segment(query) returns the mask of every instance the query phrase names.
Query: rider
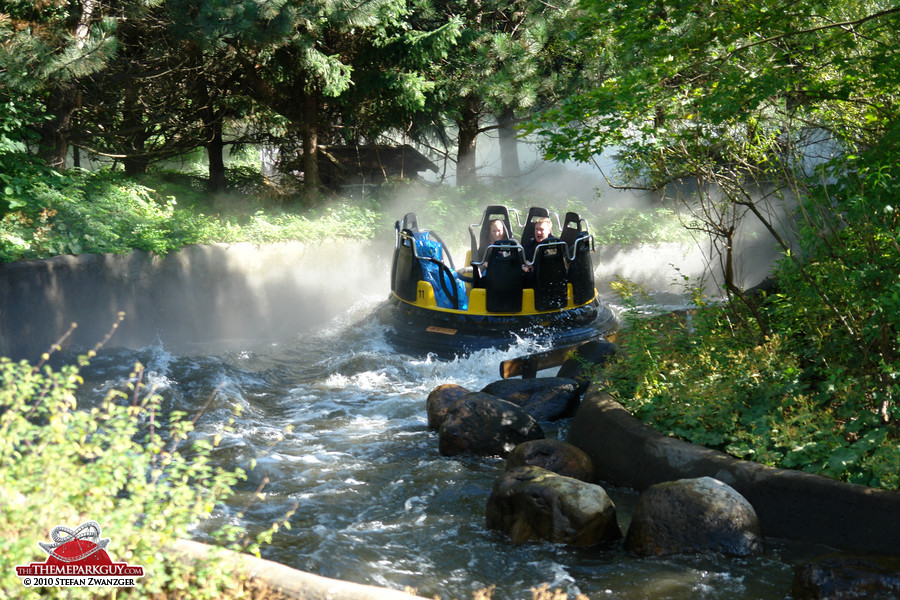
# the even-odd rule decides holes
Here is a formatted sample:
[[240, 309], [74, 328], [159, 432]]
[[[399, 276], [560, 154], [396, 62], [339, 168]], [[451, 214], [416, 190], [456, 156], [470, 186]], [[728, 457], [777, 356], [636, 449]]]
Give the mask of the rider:
[[[490, 222], [489, 227], [489, 238], [488, 245], [493, 244], [499, 241], [509, 240], [509, 237], [504, 222], [500, 219], [495, 219]], [[486, 275], [487, 268], [486, 264], [482, 264], [478, 269], [481, 277]]]
[[[536, 248], [540, 243], [559, 241], [552, 234], [552, 223], [550, 217], [539, 217], [534, 219], [534, 237], [526, 242], [524, 245], [525, 260], [529, 263], [533, 261]], [[529, 268], [525, 270], [530, 270], [530, 266]]]
[[504, 222], [498, 218], [490, 222], [490, 243], [508, 239], [508, 236]]

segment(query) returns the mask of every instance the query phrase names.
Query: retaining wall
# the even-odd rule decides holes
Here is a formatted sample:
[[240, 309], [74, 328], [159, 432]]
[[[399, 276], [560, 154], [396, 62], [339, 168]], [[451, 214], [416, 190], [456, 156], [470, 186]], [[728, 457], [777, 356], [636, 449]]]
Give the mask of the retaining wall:
[[801, 540], [847, 550], [900, 555], [900, 493], [844, 483], [824, 477], [798, 471], [778, 469], [751, 462], [738, 460], [726, 454], [660, 434], [634, 417], [602, 389], [591, 385], [572, 422], [568, 440], [591, 455], [602, 481], [641, 491], [654, 484], [684, 478], [713, 477], [733, 487], [752, 504], [758, 515], [765, 535], [785, 539]]
[[[126, 254], [60, 256], [49, 259], [0, 264], [0, 356], [34, 361], [63, 335], [73, 322], [79, 324], [67, 344], [89, 348], [101, 341], [124, 311], [125, 318], [108, 344], [112, 346], [139, 348], [161, 341], [171, 351], [185, 351], [186, 345], [249, 339], [276, 341], [289, 338], [329, 320], [349, 308], [364, 295], [387, 298], [394, 240], [387, 239], [374, 243], [341, 240], [317, 244], [289, 242], [257, 246], [245, 243], [192, 246], [161, 258], [139, 250]], [[595, 278], [601, 293], [609, 290], [607, 283], [618, 276], [632, 280], [664, 294], [682, 293], [678, 273], [694, 279], [704, 272], [708, 261], [704, 252], [692, 244], [649, 244], [637, 246], [599, 246], [594, 256]], [[754, 285], [762, 276], [753, 275], [748, 281]], [[769, 262], [755, 261], [756, 266], [768, 267]]]
[[0, 356], [34, 361], [68, 330], [72, 322], [79, 325], [66, 344], [90, 348], [102, 340], [117, 320], [119, 311], [126, 314], [109, 345], [137, 348], [159, 341], [175, 351], [186, 345], [235, 339], [284, 340], [330, 319], [351, 305], [363, 293], [377, 293], [386, 298], [389, 290], [390, 246], [338, 241], [312, 245], [293, 242], [255, 246], [247, 243], [192, 246], [161, 258], [139, 250], [126, 254], [60, 256], [49, 259], [0, 264]]

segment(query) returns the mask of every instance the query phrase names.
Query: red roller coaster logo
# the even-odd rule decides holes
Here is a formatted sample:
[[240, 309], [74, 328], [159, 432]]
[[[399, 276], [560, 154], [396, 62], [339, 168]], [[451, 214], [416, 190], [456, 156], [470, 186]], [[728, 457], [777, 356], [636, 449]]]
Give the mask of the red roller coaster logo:
[[113, 562], [106, 550], [110, 540], [106, 538], [102, 539], [100, 525], [94, 521], [87, 521], [74, 530], [64, 526], [57, 526], [50, 533], [50, 542], [38, 542], [38, 546], [48, 555], [45, 562], [16, 566], [16, 572], [26, 587], [132, 587], [136, 585], [136, 579], [144, 575], [144, 567]]

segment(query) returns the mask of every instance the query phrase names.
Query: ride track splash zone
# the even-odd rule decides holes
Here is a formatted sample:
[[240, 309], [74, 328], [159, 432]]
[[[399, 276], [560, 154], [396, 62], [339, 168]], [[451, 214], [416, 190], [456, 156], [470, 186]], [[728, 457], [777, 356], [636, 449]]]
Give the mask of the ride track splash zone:
[[137, 579], [145, 575], [143, 566], [113, 562], [106, 550], [110, 538], [101, 539], [100, 525], [95, 521], [87, 521], [74, 530], [65, 526], [57, 526], [50, 533], [50, 542], [38, 542], [38, 546], [48, 555], [44, 562], [16, 566], [16, 573], [25, 587], [135, 587]]

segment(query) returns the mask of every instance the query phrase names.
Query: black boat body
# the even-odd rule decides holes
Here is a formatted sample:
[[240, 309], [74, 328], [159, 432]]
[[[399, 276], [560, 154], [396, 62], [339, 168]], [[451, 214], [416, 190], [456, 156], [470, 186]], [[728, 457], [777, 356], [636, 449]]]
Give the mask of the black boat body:
[[489, 348], [507, 349], [522, 338], [533, 339], [542, 345], [552, 347], [575, 344], [599, 337], [617, 326], [612, 312], [599, 301], [593, 278], [593, 239], [584, 220], [574, 213], [566, 214], [560, 237], [538, 245], [532, 261], [524, 260], [523, 244], [534, 231], [534, 218], [551, 215], [545, 208], [531, 208], [522, 229], [522, 243], [513, 239], [490, 243], [488, 228], [491, 221], [498, 218], [505, 221], [506, 231], [512, 232], [511, 210], [503, 206], [490, 206], [484, 211], [481, 222], [470, 226], [471, 248], [467, 254], [468, 268], [456, 272], [446, 246], [434, 232], [419, 230], [416, 216], [411, 212], [395, 224], [395, 246], [391, 274], [391, 294], [377, 312], [378, 318], [389, 327], [388, 339], [395, 346], [410, 353], [454, 357]]

